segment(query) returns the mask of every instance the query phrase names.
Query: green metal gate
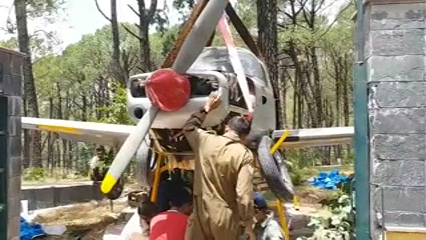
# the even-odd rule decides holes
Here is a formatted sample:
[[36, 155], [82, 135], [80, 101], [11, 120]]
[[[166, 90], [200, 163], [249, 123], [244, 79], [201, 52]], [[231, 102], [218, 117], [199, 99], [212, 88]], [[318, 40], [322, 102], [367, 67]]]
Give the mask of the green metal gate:
[[367, 71], [365, 61], [365, 54], [364, 50], [365, 48], [364, 1], [362, 0], [356, 0], [357, 8], [357, 20], [355, 36], [357, 47], [357, 53], [356, 61], [354, 65], [354, 79], [355, 83], [354, 89], [355, 101], [354, 105], [355, 121], [355, 176], [356, 180], [355, 184], [356, 220], [356, 239], [365, 240], [371, 239], [370, 226], [370, 153], [369, 147], [368, 108], [367, 104], [368, 100]]

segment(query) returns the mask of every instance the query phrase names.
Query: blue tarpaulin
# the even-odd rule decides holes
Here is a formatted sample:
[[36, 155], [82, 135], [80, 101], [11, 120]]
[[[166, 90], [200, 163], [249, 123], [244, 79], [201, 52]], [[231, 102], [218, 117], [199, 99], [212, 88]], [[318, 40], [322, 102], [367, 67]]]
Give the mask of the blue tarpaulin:
[[310, 185], [314, 186], [319, 188], [332, 190], [336, 190], [339, 183], [343, 183], [347, 181], [348, 181], [349, 178], [340, 174], [338, 170], [334, 169], [329, 174], [325, 172], [320, 172], [317, 178], [316, 176], [311, 182], [310, 180]]
[[32, 224], [28, 223], [25, 219], [21, 217], [20, 224], [20, 240], [31, 240], [37, 237], [43, 236], [47, 235], [46, 234], [42, 229], [41, 225], [37, 224]]

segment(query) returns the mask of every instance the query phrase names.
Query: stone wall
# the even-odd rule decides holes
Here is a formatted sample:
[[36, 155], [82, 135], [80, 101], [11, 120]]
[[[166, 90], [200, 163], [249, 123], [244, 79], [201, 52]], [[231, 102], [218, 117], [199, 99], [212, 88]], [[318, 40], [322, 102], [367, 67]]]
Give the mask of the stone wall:
[[425, 63], [426, 51], [425, 38], [426, 4], [399, 0], [405, 4], [399, 4], [395, 1], [388, 0], [386, 4], [381, 4], [376, 0], [370, 0], [365, 7], [364, 23], [365, 37], [365, 60], [367, 64], [369, 121], [370, 143], [370, 169], [372, 220], [373, 231], [377, 238], [383, 226], [388, 227], [394, 226], [405, 227], [426, 227], [426, 181], [425, 177], [426, 167], [425, 163], [426, 155], [426, 88]]
[[19, 239], [20, 233], [20, 205], [21, 165], [21, 94], [22, 72], [22, 61], [24, 56], [20, 53], [14, 52], [0, 48], [0, 126], [0, 131], [3, 131], [0, 135], [0, 159], [2, 171], [0, 171], [0, 192], [0, 204], [7, 204], [1, 213], [3, 218], [0, 221], [4, 221], [7, 217], [7, 224], [0, 224], [6, 229], [0, 230], [0, 234], [8, 234], [0, 237], [2, 239]]
[[89, 182], [84, 183], [69, 184], [59, 185], [30, 186], [21, 186], [21, 200], [28, 200], [28, 209], [29, 211], [60, 206], [79, 203], [88, 202], [95, 200], [97, 201], [106, 199], [100, 190], [100, 184]]

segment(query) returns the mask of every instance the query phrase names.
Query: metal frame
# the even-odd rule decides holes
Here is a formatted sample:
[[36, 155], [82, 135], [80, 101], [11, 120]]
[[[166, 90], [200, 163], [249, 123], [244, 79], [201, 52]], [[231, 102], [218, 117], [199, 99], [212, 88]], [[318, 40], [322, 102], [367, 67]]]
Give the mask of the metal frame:
[[[283, 231], [284, 231], [285, 237], [286, 240], [290, 240], [289, 227], [286, 217], [284, 207], [282, 201], [279, 199], [277, 199], [277, 211], [278, 209], [279, 216]], [[271, 155], [273, 155], [280, 147], [283, 143], [286, 138], [290, 135], [290, 131], [286, 130], [288, 131], [284, 131], [283, 135], [281, 137], [273, 146], [270, 151]]]
[[356, 180], [355, 184], [356, 216], [356, 233], [357, 239], [367, 240], [371, 239], [370, 216], [371, 211], [370, 202], [370, 157], [368, 107], [368, 81], [365, 61], [364, 46], [364, 7], [363, 0], [357, 0], [357, 18], [356, 39], [358, 46], [357, 58], [354, 67], [355, 89], [355, 103], [354, 107], [355, 117], [355, 176]]

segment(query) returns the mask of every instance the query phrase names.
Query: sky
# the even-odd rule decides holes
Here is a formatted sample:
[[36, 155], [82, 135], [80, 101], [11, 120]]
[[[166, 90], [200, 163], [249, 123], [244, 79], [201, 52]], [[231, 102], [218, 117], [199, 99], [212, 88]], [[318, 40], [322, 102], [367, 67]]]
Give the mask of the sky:
[[[67, 0], [65, 7], [65, 13], [61, 15], [56, 23], [47, 25], [43, 21], [29, 22], [28, 24], [31, 33], [36, 29], [46, 29], [57, 32], [59, 38], [62, 42], [57, 48], [59, 51], [63, 49], [68, 45], [79, 41], [83, 35], [93, 33], [98, 29], [109, 23], [97, 10], [94, 0]], [[8, 16], [13, 20], [15, 20], [13, 4], [13, 0], [0, 0], [0, 40], [6, 40], [12, 36], [4, 33], [1, 29], [5, 29]], [[119, 22], [130, 22], [134, 23], [138, 22], [137, 16], [131, 11], [127, 5], [130, 4], [136, 8], [137, 4], [136, 0], [118, 0], [117, 3], [118, 18]], [[110, 0], [98, 0], [100, 7], [108, 17], [110, 14]], [[334, 4], [328, 11], [330, 11], [331, 15], [335, 14], [338, 7], [344, 0], [328, 0]], [[169, 17], [171, 23], [177, 22], [178, 15], [176, 10], [171, 10]], [[159, 0], [159, 4], [158, 8], [163, 8], [165, 3], [171, 4], [171, 0]], [[145, 0], [147, 7], [150, 3], [150, 0]], [[171, 5], [168, 9], [172, 9]]]
[[[87, 34], [94, 33], [96, 30], [109, 23], [97, 10], [94, 0], [67, 0], [65, 7], [65, 14], [61, 15], [59, 20], [55, 23], [48, 26], [48, 30], [53, 30], [57, 32], [59, 37], [62, 41], [62, 48], [81, 39], [82, 35]], [[135, 0], [119, 0], [117, 3], [117, 13], [119, 22], [130, 22], [134, 23], [138, 22], [138, 18], [130, 9], [127, 5], [129, 4], [136, 8], [137, 4]], [[0, 0], [0, 28], [4, 29], [6, 27], [7, 17], [10, 15], [13, 20], [15, 19], [14, 12], [14, 8], [9, 12], [13, 4], [13, 0]], [[98, 0], [100, 7], [108, 17], [110, 14], [110, 0]], [[47, 26], [41, 21], [29, 22], [30, 31], [36, 29], [43, 29]], [[11, 35], [4, 34], [4, 30], [0, 34], [0, 40], [8, 39]], [[159, 0], [159, 9], [164, 7], [165, 0]], [[177, 14], [171, 14], [171, 16], [176, 16], [175, 19], [171, 18], [170, 21], [173, 22], [177, 21]], [[150, 4], [150, 0], [146, 0], [146, 4]]]

